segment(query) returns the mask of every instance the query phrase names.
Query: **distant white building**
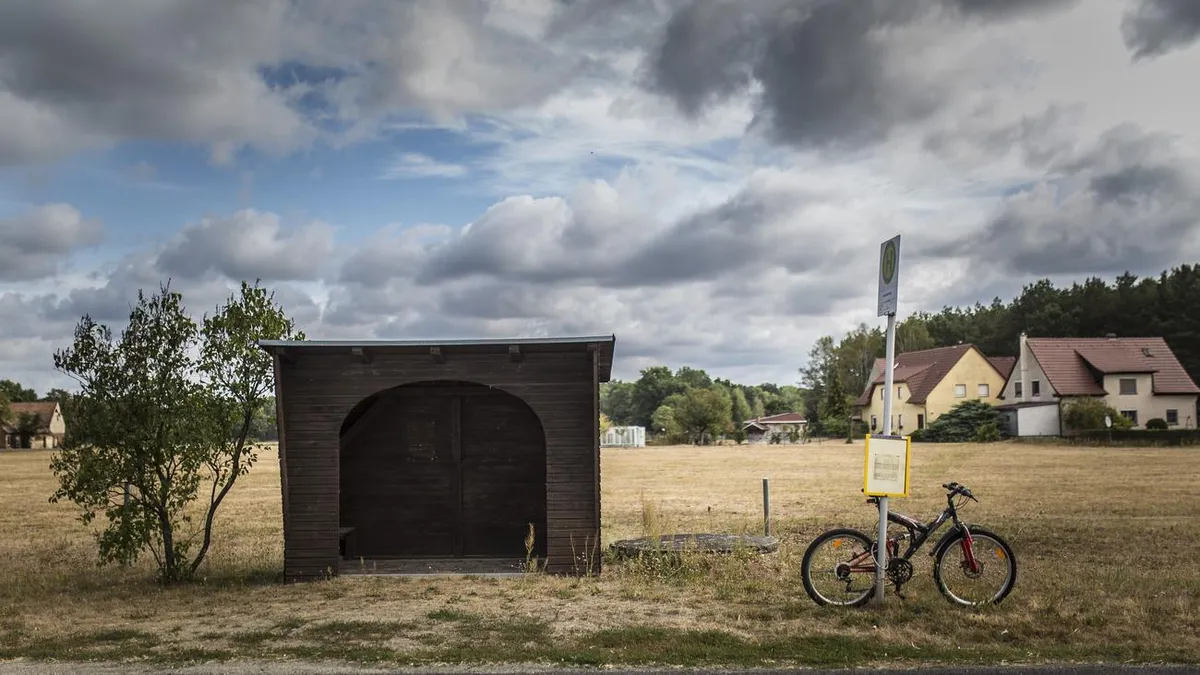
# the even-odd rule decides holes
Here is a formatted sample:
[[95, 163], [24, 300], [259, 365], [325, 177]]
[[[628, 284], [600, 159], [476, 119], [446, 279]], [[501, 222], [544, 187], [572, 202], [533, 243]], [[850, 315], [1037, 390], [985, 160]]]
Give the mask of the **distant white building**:
[[611, 427], [601, 436], [601, 447], [645, 447], [645, 428], [638, 426], [626, 426], [622, 427]]
[[807, 421], [801, 413], [790, 412], [757, 418], [745, 422], [743, 428], [748, 444], [782, 444], [803, 443], [807, 435]]

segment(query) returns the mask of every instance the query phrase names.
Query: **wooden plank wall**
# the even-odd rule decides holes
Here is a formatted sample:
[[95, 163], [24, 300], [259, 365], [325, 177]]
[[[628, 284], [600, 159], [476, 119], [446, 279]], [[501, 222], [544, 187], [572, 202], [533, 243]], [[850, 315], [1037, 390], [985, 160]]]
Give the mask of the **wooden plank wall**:
[[280, 360], [276, 385], [286, 437], [281, 439], [285, 519], [285, 581], [315, 580], [338, 572], [339, 482], [339, 434], [344, 417], [364, 398], [382, 390], [415, 382], [438, 380], [466, 381], [498, 387], [523, 399], [540, 418], [546, 439], [547, 571], [559, 574], [600, 573], [598, 421], [594, 411], [599, 390], [594, 353], [575, 345], [525, 350], [518, 360], [511, 359], [507, 351], [490, 353], [468, 347], [442, 348], [443, 363], [426, 353], [377, 353], [364, 360], [347, 352], [323, 354], [299, 350]]

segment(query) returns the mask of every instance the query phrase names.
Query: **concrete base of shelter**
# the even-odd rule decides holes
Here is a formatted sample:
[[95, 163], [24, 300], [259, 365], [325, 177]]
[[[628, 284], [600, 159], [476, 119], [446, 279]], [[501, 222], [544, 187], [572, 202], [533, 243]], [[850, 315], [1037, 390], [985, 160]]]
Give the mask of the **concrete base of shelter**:
[[343, 559], [339, 566], [339, 573], [343, 575], [368, 575], [443, 576], [520, 576], [528, 573], [528, 566], [525, 559], [503, 558], [389, 559]]

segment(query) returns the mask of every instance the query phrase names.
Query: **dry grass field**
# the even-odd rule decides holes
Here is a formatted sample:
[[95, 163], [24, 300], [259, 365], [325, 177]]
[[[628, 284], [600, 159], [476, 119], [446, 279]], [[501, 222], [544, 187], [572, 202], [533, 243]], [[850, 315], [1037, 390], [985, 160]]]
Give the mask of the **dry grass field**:
[[770, 477], [779, 553], [766, 556], [689, 557], [676, 566], [638, 562], [607, 564], [600, 578], [578, 579], [536, 575], [513, 579], [345, 577], [313, 584], [282, 586], [279, 475], [274, 451], [264, 451], [259, 465], [233, 492], [219, 516], [217, 537], [202, 583], [160, 589], [146, 564], [133, 569], [97, 568], [92, 540], [70, 504], [47, 503], [55, 485], [45, 450], [0, 453], [0, 658], [149, 660], [170, 663], [245, 657], [406, 664], [508, 662], [567, 664], [901, 665], [917, 662], [1200, 661], [1200, 587], [1196, 449], [1100, 449], [1009, 444], [914, 446], [912, 496], [892, 506], [926, 519], [944, 505], [940, 484], [953, 479], [968, 485], [982, 501], [967, 508], [963, 518], [991, 527], [1012, 543], [1020, 566], [1016, 589], [1002, 605], [977, 612], [952, 606], [939, 595], [930, 579], [930, 558], [921, 552], [904, 601], [889, 593], [885, 606], [858, 609], [818, 608], [804, 593], [798, 568], [805, 545], [821, 531], [837, 525], [871, 529], [874, 513], [861, 496], [862, 445], [829, 444], [794, 447], [649, 448], [604, 450], [602, 474], [605, 541], [652, 532], [761, 531], [761, 478]]

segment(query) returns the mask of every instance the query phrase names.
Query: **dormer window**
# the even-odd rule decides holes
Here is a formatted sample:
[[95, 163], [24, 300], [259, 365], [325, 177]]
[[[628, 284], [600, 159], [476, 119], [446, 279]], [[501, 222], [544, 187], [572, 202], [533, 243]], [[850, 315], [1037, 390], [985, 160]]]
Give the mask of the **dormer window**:
[[1141, 351], [1145, 357], [1152, 357], [1154, 356], [1150, 348], [1148, 347], [1142, 347]]

